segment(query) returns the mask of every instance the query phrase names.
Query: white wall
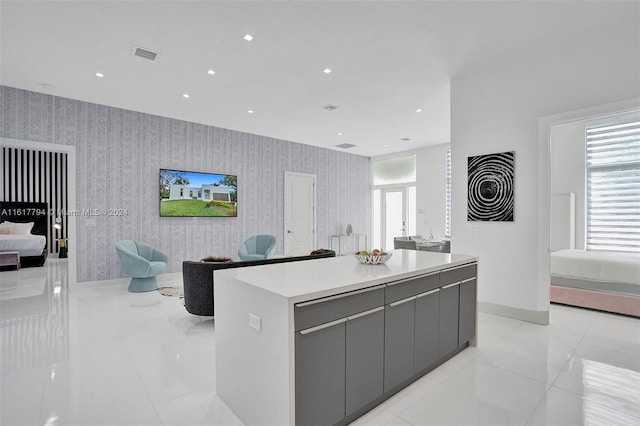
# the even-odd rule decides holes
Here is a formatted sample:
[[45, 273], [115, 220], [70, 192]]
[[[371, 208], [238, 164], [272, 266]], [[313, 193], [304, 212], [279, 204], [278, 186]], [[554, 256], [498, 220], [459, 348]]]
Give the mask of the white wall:
[[551, 126], [550, 135], [550, 142], [551, 194], [567, 193], [571, 192], [575, 193], [575, 223], [576, 249], [585, 250], [585, 207], [586, 203], [585, 194], [585, 132], [586, 120], [579, 120]]
[[445, 235], [446, 217], [446, 154], [450, 144], [444, 144], [417, 150], [416, 155], [416, 233], [427, 237], [430, 231], [436, 237]]
[[[542, 323], [548, 321], [549, 287], [549, 150], [548, 137], [542, 138], [545, 143], [540, 143], [538, 121], [542, 117], [638, 97], [640, 93], [640, 43], [637, 24], [634, 28], [609, 28], [605, 38], [585, 40], [581, 45], [570, 49], [549, 46], [549, 51], [499, 64], [494, 68], [454, 77], [451, 83], [452, 161], [452, 251], [479, 256], [479, 278], [478, 297], [481, 309]], [[466, 222], [467, 156], [515, 150], [515, 219], [513, 223]]]

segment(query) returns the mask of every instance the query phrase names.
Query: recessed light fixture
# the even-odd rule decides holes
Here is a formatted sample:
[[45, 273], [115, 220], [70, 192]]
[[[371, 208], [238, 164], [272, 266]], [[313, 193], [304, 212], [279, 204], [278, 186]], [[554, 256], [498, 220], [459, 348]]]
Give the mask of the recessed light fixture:
[[254, 37], [249, 34], [247, 34], [243, 37], [244, 39], [244, 40], [248, 41], [252, 41]]
[[417, 114], [418, 113], [422, 112], [422, 109], [418, 108], [419, 109], [416, 109]]
[[215, 71], [211, 69], [209, 69], [208, 72], [209, 75], [214, 75], [215, 73]]
[[105, 76], [103, 75], [105, 74], [98, 72], [95, 73], [96, 76], [101, 78]]
[[404, 141], [410, 141], [411, 139], [407, 137], [405, 137], [400, 140]]
[[344, 134], [342, 132], [338, 132], [337, 134], [338, 136], [342, 136]]
[[251, 109], [247, 111], [249, 114], [253, 114], [254, 112], [254, 110], [251, 110]]
[[185, 99], [190, 97], [190, 95], [186, 93], [185, 92], [182, 96], [184, 99], [185, 97]]
[[322, 71], [326, 74], [329, 74], [333, 71], [329, 68], [326, 68]]
[[389, 145], [388, 144], [384, 144], [383, 147], [388, 147]]

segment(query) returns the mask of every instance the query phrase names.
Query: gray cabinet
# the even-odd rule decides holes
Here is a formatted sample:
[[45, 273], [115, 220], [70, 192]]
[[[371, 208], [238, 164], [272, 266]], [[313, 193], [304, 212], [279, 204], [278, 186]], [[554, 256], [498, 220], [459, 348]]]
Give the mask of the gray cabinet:
[[415, 340], [414, 363], [414, 372], [417, 373], [422, 371], [437, 362], [438, 358], [439, 329], [440, 317], [440, 288], [435, 289], [418, 295], [415, 302]]
[[327, 324], [311, 329], [296, 333], [295, 338], [295, 383], [296, 425], [330, 425], [336, 423], [345, 417], [345, 343], [346, 329], [346, 320]]
[[385, 341], [384, 352], [385, 356], [384, 361], [384, 391], [387, 392], [413, 376], [414, 354], [415, 306], [415, 301], [416, 297], [412, 296], [389, 304], [386, 308], [384, 330]]
[[475, 277], [461, 281], [459, 288], [459, 323], [458, 346], [460, 346], [464, 344], [474, 337], [476, 333], [476, 294], [477, 282]]
[[345, 382], [346, 390], [346, 412], [347, 416], [362, 408], [383, 394], [384, 350], [384, 306], [370, 311], [355, 315], [347, 318], [346, 329], [346, 378]]
[[454, 350], [458, 347], [458, 330], [459, 314], [458, 310], [459, 304], [459, 282], [442, 286], [440, 293], [439, 331], [438, 338], [438, 358], [442, 358]]

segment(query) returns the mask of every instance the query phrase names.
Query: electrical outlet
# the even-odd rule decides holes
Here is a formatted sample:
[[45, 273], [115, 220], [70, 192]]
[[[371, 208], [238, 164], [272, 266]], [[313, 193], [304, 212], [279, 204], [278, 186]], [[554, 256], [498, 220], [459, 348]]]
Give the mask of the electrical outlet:
[[86, 221], [86, 226], [89, 227], [95, 227], [96, 225], [96, 223], [95, 218], [87, 218]]
[[251, 313], [249, 313], [249, 326], [253, 329], [259, 332], [261, 331], [261, 317], [255, 314]]

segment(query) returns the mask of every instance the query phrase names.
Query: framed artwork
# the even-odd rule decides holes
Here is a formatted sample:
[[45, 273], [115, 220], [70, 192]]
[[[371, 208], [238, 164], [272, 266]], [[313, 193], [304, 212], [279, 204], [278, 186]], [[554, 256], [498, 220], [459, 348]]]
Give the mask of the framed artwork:
[[467, 221], [497, 221], [514, 222], [514, 183], [515, 151], [468, 157], [468, 202]]

